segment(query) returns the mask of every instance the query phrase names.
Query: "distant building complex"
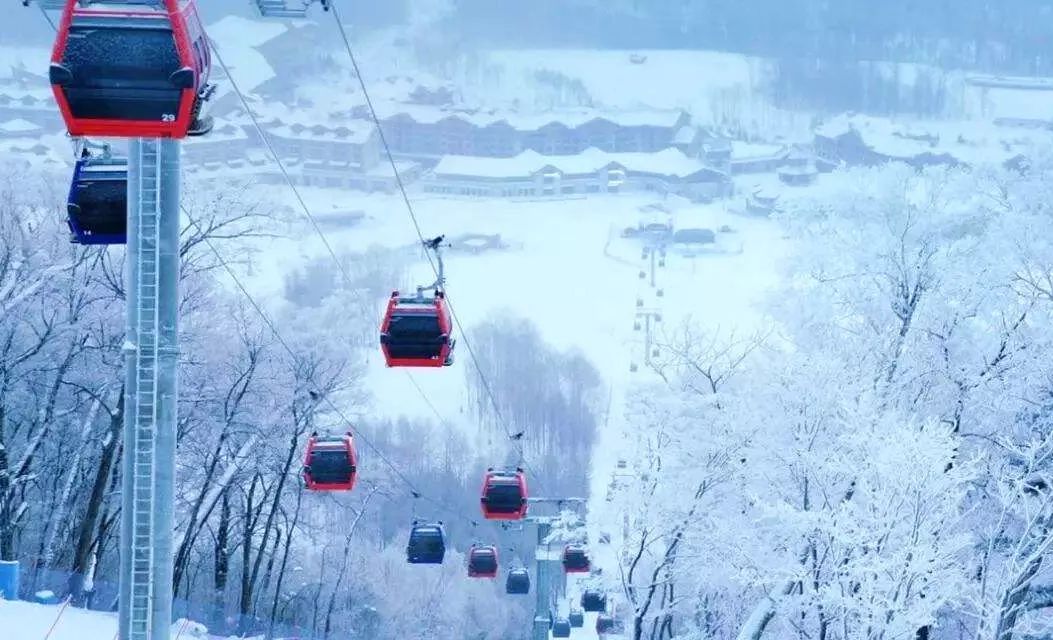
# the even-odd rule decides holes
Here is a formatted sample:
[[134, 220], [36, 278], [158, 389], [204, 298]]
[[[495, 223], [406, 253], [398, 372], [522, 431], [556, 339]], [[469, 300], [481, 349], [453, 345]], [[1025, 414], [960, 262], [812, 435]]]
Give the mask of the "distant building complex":
[[466, 156], [444, 156], [425, 180], [424, 189], [429, 192], [483, 197], [497, 196], [526, 198], [560, 197], [587, 194], [651, 191], [656, 193], [681, 195], [696, 200], [709, 200], [728, 194], [730, 184], [727, 174], [706, 166], [700, 161], [672, 148], [655, 153], [630, 152], [624, 153], [609, 153], [596, 148], [590, 148], [576, 155], [546, 156], [529, 149], [514, 157], [497, 159]]
[[[502, 158], [514, 157], [527, 150], [546, 155], [574, 155], [593, 147], [611, 153], [634, 152], [657, 152], [673, 146], [693, 144], [695, 133], [689, 125], [689, 115], [681, 111], [602, 112], [595, 110], [572, 110], [539, 114], [525, 114], [509, 111], [470, 110], [410, 104], [394, 104], [379, 108], [379, 117], [389, 145], [394, 153], [436, 160], [446, 155], [476, 156]], [[370, 114], [362, 106], [353, 111], [355, 117], [368, 118]]]
[[[919, 168], [936, 165], [955, 166], [974, 166], [987, 163], [1014, 164], [1029, 153], [1043, 132], [1028, 129], [978, 122], [934, 122], [902, 121], [858, 115], [842, 115], [815, 128], [814, 149], [820, 169], [829, 171], [841, 166], [870, 166], [897, 161]], [[1053, 136], [1045, 135], [1047, 142], [1053, 142]]]
[[[240, 47], [224, 53], [246, 96], [238, 96], [226, 81], [210, 109], [217, 122], [210, 135], [184, 141], [184, 169], [197, 179], [220, 182], [237, 175], [277, 185], [287, 178], [303, 186], [394, 192], [398, 181], [383, 147], [386, 141], [402, 181], [431, 193], [479, 197], [556, 198], [631, 192], [680, 195], [698, 201], [731, 195], [733, 177], [754, 174], [776, 175], [784, 186], [807, 186], [820, 171], [901, 161], [918, 168], [935, 165], [974, 165], [992, 161], [1016, 167], [1039, 139], [1053, 145], [1053, 82], [1040, 79], [971, 76], [966, 79], [966, 112], [987, 122], [921, 122], [845, 114], [816, 126], [811, 145], [730, 140], [693, 123], [683, 110], [634, 110], [564, 109], [538, 113], [458, 105], [458, 89], [437, 79], [398, 75], [377, 80], [371, 90], [381, 127], [375, 126], [355, 83], [331, 60], [306, 60], [298, 53], [324, 36], [316, 25], [268, 23], [265, 27], [232, 15], [210, 26], [210, 32], [238, 34], [250, 29]], [[19, 67], [0, 68], [0, 155], [33, 163], [73, 163], [64, 153], [64, 130], [45, 76]], [[334, 71], [331, 82], [298, 85], [292, 80], [317, 71], [318, 64]], [[346, 104], [333, 105], [332, 95], [344, 96]]]

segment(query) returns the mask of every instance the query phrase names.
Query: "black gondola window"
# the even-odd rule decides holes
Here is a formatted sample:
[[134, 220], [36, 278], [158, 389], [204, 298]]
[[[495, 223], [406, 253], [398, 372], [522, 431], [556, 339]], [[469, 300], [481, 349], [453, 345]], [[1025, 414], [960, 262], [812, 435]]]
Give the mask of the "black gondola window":
[[83, 183], [77, 188], [75, 204], [79, 205], [79, 211], [75, 217], [82, 228], [93, 234], [125, 234], [127, 210], [127, 187], [125, 181], [112, 181], [99, 181]]
[[72, 72], [72, 82], [66, 86], [66, 95], [74, 116], [80, 118], [161, 121], [177, 116], [182, 91], [170, 82], [171, 74], [182, 67], [172, 32], [169, 28], [99, 28], [90, 25], [72, 25], [62, 63]]
[[310, 466], [310, 475], [316, 482], [327, 483], [345, 483], [350, 481], [351, 475], [350, 463], [345, 449], [333, 450], [316, 450], [312, 451]]

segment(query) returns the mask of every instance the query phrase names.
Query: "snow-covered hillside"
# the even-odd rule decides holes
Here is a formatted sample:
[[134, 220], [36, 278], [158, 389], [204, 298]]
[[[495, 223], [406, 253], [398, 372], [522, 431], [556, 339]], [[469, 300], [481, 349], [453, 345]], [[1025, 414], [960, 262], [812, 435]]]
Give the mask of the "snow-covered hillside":
[[[178, 393], [127, 383], [125, 253], [70, 243], [66, 216], [90, 215], [95, 204], [68, 185], [73, 152], [47, 82], [50, 32], [32, 47], [0, 47], [0, 562], [12, 578], [5, 593], [105, 608], [113, 602], [130, 513], [120, 502], [127, 469], [147, 474], [144, 457], [125, 440], [124, 420], [171, 425], [172, 411], [124, 413], [128, 394], [157, 390], [177, 405], [172, 504], [153, 505], [152, 532], [173, 529], [174, 640], [526, 640], [534, 622], [576, 611], [586, 588], [634, 640], [1050, 640], [1053, 576], [1053, 79], [1010, 78], [889, 60], [935, 60], [939, 52], [891, 52], [873, 61], [783, 55], [774, 59], [702, 50], [513, 49], [510, 41], [484, 44], [454, 25], [472, 2], [408, 0], [408, 23], [374, 30], [341, 17], [335, 5], [304, 20], [263, 19], [245, 2], [239, 16], [198, 0], [215, 47], [210, 134], [184, 141], [181, 204]], [[450, 368], [386, 368], [377, 335], [389, 291], [431, 284], [435, 276], [420, 241], [440, 235], [457, 342]], [[110, 640], [117, 634], [115, 614], [0, 599], [0, 638]], [[417, 567], [414, 550], [421, 521], [442, 523], [441, 559]], [[490, 465], [520, 467], [518, 481], [497, 489], [479, 479]], [[527, 522], [505, 522], [491, 511], [505, 490], [511, 509], [530, 507]], [[559, 568], [565, 543], [586, 543], [588, 566]], [[601, 617], [588, 613], [570, 640], [615, 640], [594, 630]], [[533, 582], [527, 595], [504, 590], [511, 569], [526, 568]], [[476, 571], [479, 545], [500, 556], [494, 581]], [[119, 196], [108, 195], [113, 225], [123, 217]], [[318, 491], [327, 470], [344, 491]], [[337, 447], [318, 436], [354, 432]], [[554, 513], [551, 537], [534, 544]]]

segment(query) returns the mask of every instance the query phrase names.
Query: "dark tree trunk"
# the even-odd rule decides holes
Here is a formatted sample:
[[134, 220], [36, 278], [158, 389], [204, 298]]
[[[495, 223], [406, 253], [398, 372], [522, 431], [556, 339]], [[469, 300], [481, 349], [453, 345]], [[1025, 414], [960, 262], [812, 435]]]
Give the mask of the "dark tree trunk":
[[244, 520], [242, 540], [242, 557], [241, 588], [238, 611], [241, 617], [239, 621], [239, 631], [247, 634], [249, 623], [249, 613], [251, 609], [254, 582], [252, 578], [252, 540], [255, 529], [256, 522], [262, 510], [262, 500], [258, 508], [253, 506], [253, 499], [256, 488], [261, 481], [258, 474], [253, 477], [245, 503]]
[[[77, 528], [76, 543], [71, 569], [73, 574], [83, 576], [88, 564], [97, 525], [107, 499], [107, 488], [111, 483], [115, 464], [119, 458], [119, 451], [122, 440], [124, 401], [123, 386], [118, 395], [117, 409], [111, 414], [109, 429], [100, 457], [99, 463], [88, 499], [85, 512]], [[73, 594], [76, 598], [81, 594]]]
[[285, 538], [285, 543], [282, 560], [279, 568], [270, 615], [270, 631], [273, 632], [273, 628], [276, 621], [278, 605], [280, 600], [281, 592], [287, 567], [293, 533], [298, 523], [302, 501], [303, 487], [301, 484], [297, 493], [296, 504], [293, 517]]
[[251, 573], [248, 577], [249, 590], [247, 594], [243, 589], [242, 600], [242, 614], [248, 614], [251, 610], [253, 602], [252, 593], [253, 588], [257, 581], [262, 562], [269, 540], [271, 531], [274, 527], [274, 521], [277, 514], [284, 487], [297, 450], [300, 432], [299, 431], [291, 436], [289, 449], [278, 479], [278, 483], [273, 496], [268, 514], [263, 529], [263, 537], [259, 546], [259, 552], [252, 564]]
[[213, 579], [213, 621], [212, 628], [218, 631], [225, 631], [225, 595], [228, 581], [230, 566], [229, 536], [230, 532], [230, 504], [228, 492], [224, 492], [221, 498], [219, 520], [217, 524], [215, 551], [215, 563]]

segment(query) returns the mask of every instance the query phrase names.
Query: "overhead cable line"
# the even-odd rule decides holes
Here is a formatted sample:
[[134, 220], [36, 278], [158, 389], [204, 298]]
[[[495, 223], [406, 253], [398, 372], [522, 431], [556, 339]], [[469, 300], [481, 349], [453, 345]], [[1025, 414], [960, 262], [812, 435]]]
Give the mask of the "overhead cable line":
[[[353, 281], [349, 272], [337, 255], [332, 245], [318, 223], [274, 147], [259, 121], [246, 96], [235, 80], [218, 49], [215, 42], [211, 42], [211, 48], [250, 120], [279, 168], [287, 185], [293, 193], [302, 211], [323, 243], [328, 253], [335, 263], [351, 293], [364, 305], [368, 307], [369, 302], [353, 285]], [[428, 407], [434, 412], [439, 415], [431, 401], [409, 371], [403, 371], [407, 376]], [[440, 415], [440, 421], [445, 422]]]
[[[338, 3], [334, 0], [330, 4], [331, 12], [338, 28], [351, 62], [356, 77], [372, 119], [377, 129], [381, 143], [392, 170], [398, 188], [416, 232], [422, 243], [426, 240], [394, 158], [369, 92], [349, 38], [339, 16]], [[496, 418], [514, 448], [518, 450], [523, 466], [534, 475], [540, 485], [541, 475], [531, 468], [526, 459], [525, 449], [504, 418], [501, 408], [470, 341], [467, 333], [457, 314], [448, 293], [446, 299], [453, 321], [461, 333], [461, 337], [479, 376], [480, 382], [491, 403]], [[429, 263], [437, 278], [440, 276], [440, 270], [430, 254], [426, 254]]]
[[[442, 502], [421, 492], [401, 469], [390, 460], [382, 451], [365, 436], [333, 401], [328, 395], [321, 395], [321, 399], [332, 409], [346, 426], [354, 432], [355, 437], [373, 451], [409, 489], [413, 498], [422, 498], [445, 511], [453, 514], [474, 526], [478, 523]], [[234, 282], [236, 286], [287, 353], [294, 359], [298, 358], [296, 352], [284, 338], [275, 324], [241, 281], [239, 277], [204, 231], [203, 227], [192, 217], [187, 209], [181, 205], [182, 212], [201, 234], [204, 242], [215, 255], [221, 265]]]

